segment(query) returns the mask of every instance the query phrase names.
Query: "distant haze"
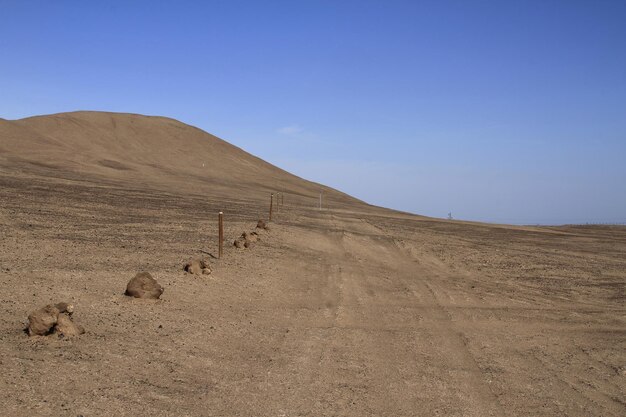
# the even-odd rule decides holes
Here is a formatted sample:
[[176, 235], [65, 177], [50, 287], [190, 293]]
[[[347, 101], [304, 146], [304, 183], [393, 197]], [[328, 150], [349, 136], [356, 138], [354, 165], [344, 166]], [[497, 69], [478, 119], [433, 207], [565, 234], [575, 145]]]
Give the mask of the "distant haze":
[[509, 223], [546, 224], [626, 221], [626, 2], [532, 2], [394, 2], [366, 1], [157, 3], [153, 2], [0, 2], [4, 22], [0, 26], [0, 118], [10, 119], [75, 110], [101, 110], [169, 116], [199, 127], [297, 175], [337, 188], [369, 203], [433, 216]]

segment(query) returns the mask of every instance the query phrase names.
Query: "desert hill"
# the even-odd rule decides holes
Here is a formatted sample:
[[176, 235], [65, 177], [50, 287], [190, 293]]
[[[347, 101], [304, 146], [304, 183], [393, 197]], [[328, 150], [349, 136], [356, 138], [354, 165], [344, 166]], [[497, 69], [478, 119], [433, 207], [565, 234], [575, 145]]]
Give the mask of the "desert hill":
[[[0, 411], [6, 416], [389, 416], [626, 416], [626, 227], [517, 227], [431, 219], [371, 206], [332, 189], [298, 178], [198, 129], [167, 118], [109, 113], [79, 112], [0, 122], [0, 370]], [[58, 320], [51, 335], [49, 326], [29, 337], [24, 331], [27, 317], [35, 311]], [[287, 193], [285, 205], [278, 207], [268, 229], [256, 227], [258, 219], [267, 219], [270, 191]], [[149, 292], [159, 299], [136, 299], [128, 296], [132, 277], [157, 283]], [[217, 212], [225, 211], [224, 255], [218, 259]], [[314, 208], [321, 187], [328, 204], [321, 210]], [[70, 306], [77, 331], [69, 332], [69, 310], [58, 305]], [[247, 245], [233, 245], [243, 233], [251, 237]], [[203, 265], [201, 274], [189, 274], [188, 265]]]
[[23, 171], [37, 172], [44, 175], [131, 183], [137, 186], [184, 192], [199, 195], [206, 194], [236, 197], [238, 192], [243, 198], [265, 198], [269, 192], [285, 192], [313, 203], [321, 190], [338, 205], [360, 203], [356, 199], [331, 188], [302, 179], [274, 166], [211, 134], [173, 119], [133, 114], [84, 111], [32, 117], [14, 121], [0, 120], [0, 162], [5, 168], [16, 167]]

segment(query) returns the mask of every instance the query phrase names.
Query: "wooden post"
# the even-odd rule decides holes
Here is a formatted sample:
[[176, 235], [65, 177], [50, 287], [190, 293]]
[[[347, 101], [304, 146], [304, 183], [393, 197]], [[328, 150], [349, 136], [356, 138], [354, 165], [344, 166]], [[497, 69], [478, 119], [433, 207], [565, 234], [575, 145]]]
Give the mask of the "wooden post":
[[219, 241], [218, 254], [218, 258], [221, 258], [223, 253], [223, 212], [220, 211], [218, 216], [219, 230]]
[[272, 221], [273, 205], [274, 194], [272, 192], [271, 194], [270, 204], [269, 217], [269, 221]]

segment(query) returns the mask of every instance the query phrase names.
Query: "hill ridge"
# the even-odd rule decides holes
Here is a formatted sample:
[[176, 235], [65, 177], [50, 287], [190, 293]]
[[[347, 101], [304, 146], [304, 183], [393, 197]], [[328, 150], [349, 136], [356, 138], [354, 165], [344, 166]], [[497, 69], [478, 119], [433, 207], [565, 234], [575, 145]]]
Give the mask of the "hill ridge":
[[258, 197], [272, 191], [291, 193], [314, 201], [322, 190], [327, 197], [341, 205], [366, 204], [333, 188], [304, 179], [278, 167], [220, 138], [197, 127], [166, 116], [129, 113], [79, 110], [3, 121], [0, 125], [0, 159], [21, 169], [28, 169], [34, 165], [38, 167], [47, 166], [65, 174], [141, 183], [146, 186], [198, 193], [219, 191], [230, 195], [229, 188]]

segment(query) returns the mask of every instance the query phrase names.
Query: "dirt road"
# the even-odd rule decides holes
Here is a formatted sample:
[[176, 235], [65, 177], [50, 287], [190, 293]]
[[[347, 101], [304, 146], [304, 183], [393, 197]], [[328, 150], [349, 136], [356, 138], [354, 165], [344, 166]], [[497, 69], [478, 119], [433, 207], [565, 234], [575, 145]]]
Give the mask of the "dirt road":
[[[228, 246], [222, 260], [211, 259], [213, 274], [198, 277], [182, 273], [184, 260], [216, 250], [216, 212], [225, 210], [227, 238], [231, 240], [252, 227], [267, 208], [263, 202], [228, 200], [100, 183], [6, 174], [1, 177], [0, 306], [3, 319], [0, 325], [0, 407], [7, 416], [421, 416], [620, 416], [626, 413], [626, 314], [624, 285], [626, 281], [626, 231], [622, 228], [523, 228], [440, 221], [369, 208], [315, 210], [304, 205], [284, 205], [276, 214], [276, 220], [253, 249], [239, 250]], [[56, 300], [75, 303], [74, 319], [88, 331], [75, 339], [28, 338], [22, 331], [29, 311]], [[122, 295], [127, 281], [138, 271], [149, 270], [166, 289], [161, 301], [132, 300]]]

